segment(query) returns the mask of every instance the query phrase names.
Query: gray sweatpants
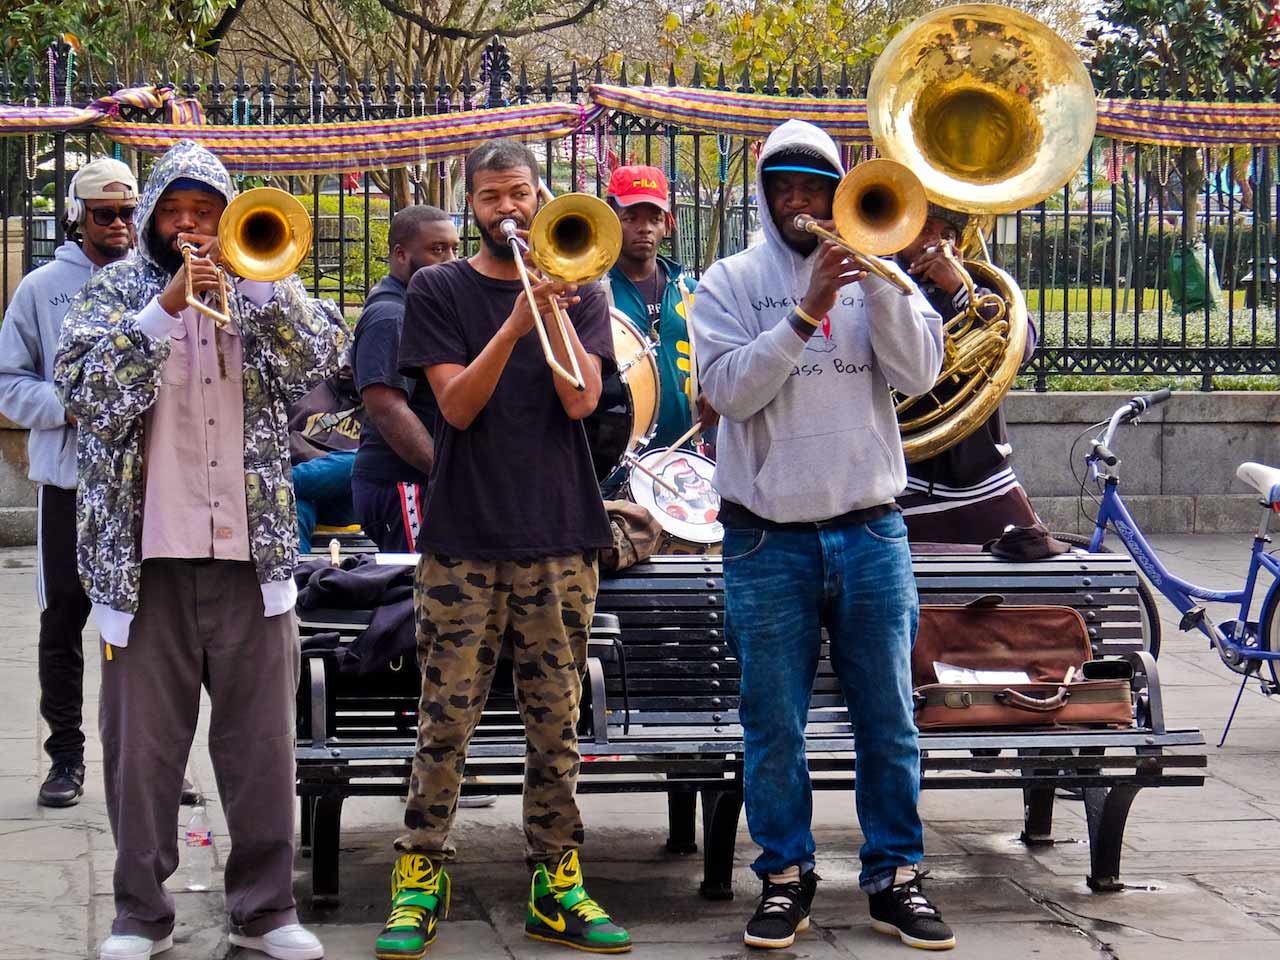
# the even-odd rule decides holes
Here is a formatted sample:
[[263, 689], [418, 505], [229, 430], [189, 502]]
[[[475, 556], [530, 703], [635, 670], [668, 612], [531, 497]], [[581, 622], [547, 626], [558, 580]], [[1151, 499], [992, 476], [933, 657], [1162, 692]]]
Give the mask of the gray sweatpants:
[[232, 845], [225, 863], [226, 904], [232, 931], [254, 937], [297, 921], [292, 886], [294, 852], [295, 700], [300, 664], [298, 632], [293, 612], [267, 619], [252, 562], [156, 559], [143, 563], [139, 609], [131, 627], [129, 646], [112, 650], [112, 660], [103, 660], [99, 716], [108, 812], [117, 850], [113, 881], [116, 911], [112, 933], [160, 939], [174, 929], [174, 899], [163, 887], [178, 865], [177, 821], [184, 770], [197, 723], [202, 678], [211, 696], [209, 750]]

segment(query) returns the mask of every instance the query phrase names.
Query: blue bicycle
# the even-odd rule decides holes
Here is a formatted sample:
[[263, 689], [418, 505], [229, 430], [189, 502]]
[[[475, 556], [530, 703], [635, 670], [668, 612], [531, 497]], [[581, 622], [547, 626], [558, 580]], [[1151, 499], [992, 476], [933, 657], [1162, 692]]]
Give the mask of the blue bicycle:
[[[1183, 580], [1167, 570], [1131, 515], [1120, 492], [1120, 459], [1113, 450], [1117, 427], [1136, 422], [1143, 412], [1171, 398], [1168, 388], [1151, 394], [1132, 398], [1116, 410], [1110, 418], [1091, 427], [1087, 433], [1105, 425], [1104, 433], [1092, 439], [1085, 459], [1087, 474], [1081, 481], [1082, 497], [1090, 478], [1101, 491], [1094, 530], [1087, 546], [1092, 553], [1102, 549], [1108, 529], [1116, 534], [1145, 577], [1183, 615], [1178, 627], [1184, 631], [1198, 629], [1230, 670], [1243, 676], [1241, 687], [1223, 733], [1224, 741], [1249, 678], [1257, 678], [1265, 696], [1280, 693], [1280, 560], [1270, 548], [1269, 526], [1272, 513], [1280, 513], [1280, 469], [1248, 461], [1237, 468], [1237, 477], [1259, 493], [1262, 515], [1252, 544], [1251, 559], [1244, 587], [1239, 590], [1217, 590]], [[1216, 624], [1201, 601], [1238, 605], [1237, 617]], [[1257, 620], [1250, 620], [1249, 615], [1261, 571], [1271, 576]], [[1158, 649], [1159, 620], [1149, 596], [1143, 598], [1146, 619], [1151, 620], [1153, 648]]]

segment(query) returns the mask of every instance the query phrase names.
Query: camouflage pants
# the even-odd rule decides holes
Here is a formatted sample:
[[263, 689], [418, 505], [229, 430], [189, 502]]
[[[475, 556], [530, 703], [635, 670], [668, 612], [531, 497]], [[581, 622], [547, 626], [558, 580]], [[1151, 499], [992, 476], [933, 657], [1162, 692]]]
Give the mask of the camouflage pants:
[[580, 763], [576, 732], [587, 641], [598, 588], [598, 570], [594, 555], [544, 558], [532, 561], [474, 561], [424, 553], [415, 572], [415, 606], [418, 655], [422, 676], [418, 737], [405, 814], [406, 833], [396, 840], [396, 849], [444, 860], [456, 852], [448, 842], [464, 770], [467, 746], [485, 704], [504, 640], [510, 641], [517, 703], [527, 735], [523, 803], [527, 856], [531, 862], [552, 862], [584, 841], [583, 826], [574, 795]]

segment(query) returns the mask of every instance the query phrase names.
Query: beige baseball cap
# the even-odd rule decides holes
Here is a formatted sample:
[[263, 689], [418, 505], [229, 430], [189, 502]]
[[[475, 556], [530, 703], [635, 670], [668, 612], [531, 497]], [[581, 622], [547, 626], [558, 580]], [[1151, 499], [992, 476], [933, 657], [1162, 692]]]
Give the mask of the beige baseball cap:
[[[76, 198], [83, 200], [111, 199], [116, 200], [137, 199], [138, 185], [132, 170], [123, 162], [107, 157], [100, 157], [81, 167], [72, 180], [71, 191]], [[125, 184], [125, 191], [107, 189], [108, 185], [116, 183]]]

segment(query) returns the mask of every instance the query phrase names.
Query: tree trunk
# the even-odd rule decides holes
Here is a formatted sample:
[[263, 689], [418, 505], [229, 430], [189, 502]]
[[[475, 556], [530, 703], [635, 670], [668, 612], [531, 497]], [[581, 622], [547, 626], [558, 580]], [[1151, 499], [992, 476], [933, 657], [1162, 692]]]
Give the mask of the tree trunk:
[[414, 200], [407, 169], [403, 168], [397, 168], [388, 172], [390, 190], [386, 191], [391, 195], [393, 207], [398, 210], [413, 204]]
[[1200, 195], [1204, 182], [1204, 169], [1199, 149], [1184, 146], [1180, 151], [1177, 162], [1183, 186], [1183, 205], [1182, 238], [1184, 244], [1188, 247], [1192, 245], [1199, 231], [1199, 206], [1201, 199]]

